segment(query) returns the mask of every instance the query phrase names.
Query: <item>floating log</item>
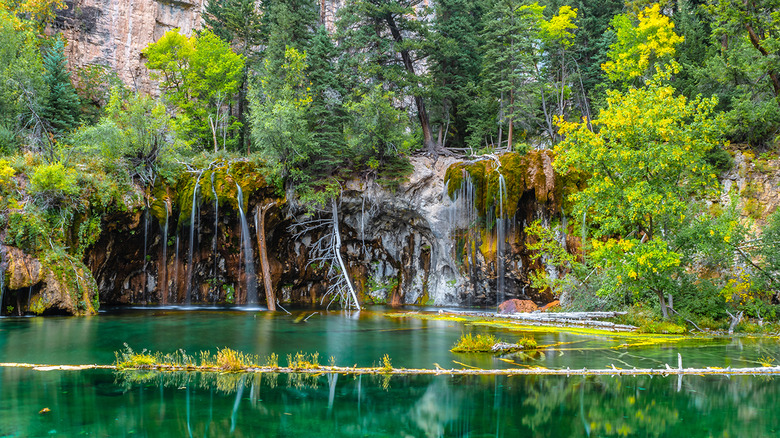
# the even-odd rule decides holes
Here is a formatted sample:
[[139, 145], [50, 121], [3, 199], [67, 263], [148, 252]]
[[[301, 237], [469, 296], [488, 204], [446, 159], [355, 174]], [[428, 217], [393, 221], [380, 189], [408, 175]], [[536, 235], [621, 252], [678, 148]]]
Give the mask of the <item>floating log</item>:
[[[561, 376], [594, 375], [628, 376], [647, 375], [669, 376], [674, 375], [780, 375], [780, 366], [769, 367], [727, 368], [710, 367], [700, 368], [673, 368], [668, 366], [658, 369], [649, 368], [637, 369], [624, 369], [613, 367], [601, 369], [552, 369], [541, 367], [514, 369], [483, 369], [473, 368], [445, 369], [441, 367], [433, 369], [415, 369], [380, 367], [361, 368], [357, 367], [322, 366], [304, 368], [274, 367], [252, 367], [230, 372], [235, 373], [273, 373], [296, 374], [334, 374], [357, 375], [371, 374], [388, 375], [502, 375], [506, 376], [525, 375], [546, 375]], [[132, 371], [136, 370], [166, 372], [183, 372], [226, 373], [223, 369], [211, 366], [204, 366], [160, 364], [131, 367], [118, 367], [114, 365], [50, 365], [19, 363], [0, 363], [0, 367], [28, 368], [39, 371], [108, 369], [122, 371]]]

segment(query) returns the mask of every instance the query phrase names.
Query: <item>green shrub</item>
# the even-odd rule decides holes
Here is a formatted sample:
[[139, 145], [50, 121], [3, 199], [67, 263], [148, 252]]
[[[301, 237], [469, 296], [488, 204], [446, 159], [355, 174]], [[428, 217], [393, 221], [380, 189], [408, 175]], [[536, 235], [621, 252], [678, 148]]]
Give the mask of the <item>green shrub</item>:
[[67, 168], [59, 163], [41, 165], [36, 167], [30, 177], [30, 192], [41, 200], [46, 204], [52, 203], [57, 204], [70, 197], [77, 196], [80, 191], [77, 179], [77, 172], [71, 168]]

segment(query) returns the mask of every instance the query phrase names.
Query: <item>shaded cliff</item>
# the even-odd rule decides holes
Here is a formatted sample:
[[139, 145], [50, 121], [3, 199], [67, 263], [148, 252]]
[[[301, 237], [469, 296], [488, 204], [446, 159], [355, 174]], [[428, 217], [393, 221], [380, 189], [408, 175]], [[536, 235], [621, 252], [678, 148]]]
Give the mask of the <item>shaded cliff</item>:
[[[330, 231], [304, 225], [316, 218], [327, 223], [330, 219], [326, 211], [313, 214], [290, 204], [259, 178], [241, 181], [246, 197], [245, 210], [251, 245], [251, 259], [258, 278], [248, 279], [246, 258], [242, 254], [242, 225], [234, 191], [225, 191], [237, 181], [218, 167], [192, 172], [172, 186], [154, 188], [147, 208], [107, 216], [100, 240], [88, 251], [86, 261], [97, 281], [102, 302], [113, 304], [142, 303], [184, 303], [189, 293], [191, 303], [245, 303], [248, 289], [256, 282], [261, 304], [265, 302], [257, 242], [258, 212], [263, 205], [273, 205], [266, 214], [266, 236], [271, 282], [279, 301], [327, 305], [324, 295], [334, 278], [326, 263], [315, 262], [315, 244]], [[435, 161], [419, 156], [411, 159], [414, 170], [406, 182], [391, 190], [371, 180], [352, 181], [344, 187], [338, 210], [343, 259], [362, 302], [369, 303], [456, 305], [495, 305], [498, 277], [494, 230], [483, 226], [480, 235], [494, 244], [482, 244], [474, 263], [464, 261], [461, 228], [456, 219], [460, 206], [446, 193], [445, 180], [446, 171], [460, 163], [450, 157]], [[553, 299], [547, 292], [528, 289], [528, 272], [541, 266], [529, 259], [523, 226], [538, 218], [549, 222], [560, 208], [560, 190], [556, 190], [548, 152], [534, 152], [523, 159], [528, 182], [515, 187], [515, 207], [506, 239], [510, 243], [503, 257], [508, 268], [501, 272], [506, 298], [528, 296], [542, 303]]]

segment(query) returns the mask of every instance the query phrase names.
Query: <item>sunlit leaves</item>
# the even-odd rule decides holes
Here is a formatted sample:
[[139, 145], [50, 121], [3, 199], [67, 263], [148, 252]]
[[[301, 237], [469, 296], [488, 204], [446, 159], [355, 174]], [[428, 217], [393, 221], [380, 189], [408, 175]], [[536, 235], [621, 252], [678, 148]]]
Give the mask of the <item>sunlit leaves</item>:
[[570, 47], [575, 36], [573, 32], [578, 27], [573, 23], [577, 16], [577, 10], [565, 5], [560, 7], [557, 14], [551, 17], [549, 21], [543, 20], [539, 23], [543, 36], [547, 41], [559, 44], [565, 47]]
[[706, 153], [717, 146], [721, 130], [719, 120], [712, 111], [717, 100], [698, 98], [690, 101], [683, 96], [675, 96], [673, 88], [661, 84], [659, 76], [646, 87], [638, 89], [632, 88], [625, 92], [612, 91], [608, 93], [607, 106], [592, 123], [597, 132], [591, 131], [586, 123], [560, 122], [560, 129], [568, 138], [555, 149], [560, 154], [554, 166], [564, 173], [574, 168], [590, 175], [587, 188], [572, 196], [578, 215], [587, 214], [589, 219], [596, 227], [596, 235], [610, 235], [638, 229], [651, 235], [658, 231], [684, 222], [686, 207], [691, 198], [700, 197], [716, 184], [716, 175], [705, 159]]
[[623, 14], [615, 16], [612, 22], [612, 26], [616, 34], [617, 41], [611, 45], [607, 55], [611, 60], [603, 64], [602, 68], [607, 74], [608, 78], [614, 82], [628, 82], [645, 76], [653, 71], [652, 67], [666, 63], [674, 57], [676, 46], [683, 41], [683, 37], [675, 33], [673, 24], [669, 18], [661, 14], [659, 5], [655, 4], [639, 13], [636, 24], [631, 15]]
[[209, 121], [215, 119], [224, 120], [223, 125], [229, 130], [237, 129], [237, 124], [229, 122], [223, 113], [227, 98], [237, 92], [245, 62], [244, 57], [235, 53], [228, 44], [208, 30], [188, 38], [175, 29], [168, 32], [155, 43], [150, 44], [143, 52], [147, 59], [146, 65], [150, 69], [152, 78], [160, 80], [160, 85], [166, 92], [166, 96], [179, 110], [176, 121], [180, 133], [205, 145], [210, 143], [214, 134]]

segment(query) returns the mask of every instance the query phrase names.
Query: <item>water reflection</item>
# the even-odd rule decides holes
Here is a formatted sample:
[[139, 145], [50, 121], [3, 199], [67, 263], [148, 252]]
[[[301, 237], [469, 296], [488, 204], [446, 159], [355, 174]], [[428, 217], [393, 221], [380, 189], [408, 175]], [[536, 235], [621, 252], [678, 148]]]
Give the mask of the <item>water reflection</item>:
[[[196, 373], [126, 373], [119, 375], [99, 370], [79, 372], [37, 372], [24, 369], [0, 370], [0, 436], [75, 436], [79, 434], [121, 436], [339, 436], [490, 437], [645, 436], [776, 436], [780, 421], [772, 409], [780, 393], [780, 380], [751, 377], [685, 377], [679, 392], [675, 378], [625, 377], [573, 377], [401, 376], [388, 379], [382, 376], [309, 376], [305, 379], [284, 375], [203, 375]], [[39, 413], [45, 407], [51, 411]]]

